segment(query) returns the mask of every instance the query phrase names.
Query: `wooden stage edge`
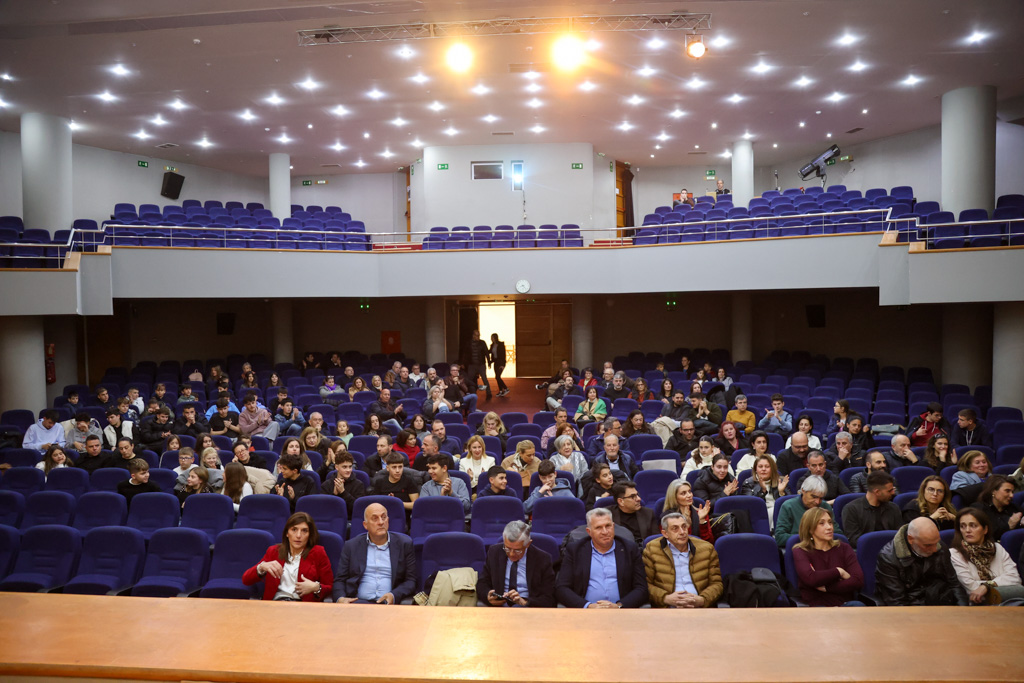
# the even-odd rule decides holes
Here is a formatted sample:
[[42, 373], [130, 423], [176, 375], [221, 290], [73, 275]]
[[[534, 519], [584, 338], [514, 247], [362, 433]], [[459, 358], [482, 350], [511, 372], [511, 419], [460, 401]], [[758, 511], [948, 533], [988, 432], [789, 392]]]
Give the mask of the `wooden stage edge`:
[[26, 681], [57, 678], [163, 681], [393, 681], [586, 682], [752, 681], [1024, 681], [1024, 611], [1018, 608], [893, 608], [652, 610], [609, 611], [402, 607], [4, 593], [0, 595], [0, 675]]

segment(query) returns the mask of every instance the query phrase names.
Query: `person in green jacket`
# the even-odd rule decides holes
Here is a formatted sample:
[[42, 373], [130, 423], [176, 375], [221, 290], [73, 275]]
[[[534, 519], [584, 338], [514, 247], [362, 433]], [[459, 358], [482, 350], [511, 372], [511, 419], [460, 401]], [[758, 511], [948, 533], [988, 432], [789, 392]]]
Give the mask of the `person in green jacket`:
[[[806, 477], [800, 488], [799, 496], [788, 500], [782, 505], [774, 531], [775, 540], [780, 548], [784, 550], [790, 536], [798, 534], [800, 522], [804, 513], [811, 508], [820, 507], [833, 513], [832, 507], [823, 499], [827, 492], [827, 485], [822, 477], [815, 475]], [[834, 526], [834, 533], [841, 534], [842, 530], [839, 525], [839, 520], [833, 512]]]

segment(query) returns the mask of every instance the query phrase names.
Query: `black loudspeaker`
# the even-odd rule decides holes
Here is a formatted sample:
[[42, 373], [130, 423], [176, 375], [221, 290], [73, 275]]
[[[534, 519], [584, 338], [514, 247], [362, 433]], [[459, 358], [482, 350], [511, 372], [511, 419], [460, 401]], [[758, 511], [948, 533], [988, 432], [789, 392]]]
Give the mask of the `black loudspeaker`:
[[228, 312], [226, 313], [216, 313], [216, 321], [217, 333], [218, 335], [227, 336], [232, 335], [234, 332], [236, 317], [235, 313]]
[[163, 177], [161, 196], [171, 199], [178, 199], [181, 191], [184, 180], [184, 176], [178, 174], [173, 172], [166, 172]]
[[826, 327], [826, 313], [824, 305], [806, 305], [806, 314], [807, 324], [809, 328], [822, 328]]

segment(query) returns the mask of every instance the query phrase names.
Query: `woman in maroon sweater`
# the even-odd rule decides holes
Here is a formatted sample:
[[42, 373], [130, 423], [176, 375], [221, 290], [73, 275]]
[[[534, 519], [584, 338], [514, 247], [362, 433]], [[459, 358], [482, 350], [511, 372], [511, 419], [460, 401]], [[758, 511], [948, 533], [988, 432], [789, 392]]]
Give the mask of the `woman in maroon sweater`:
[[793, 557], [802, 600], [810, 606], [864, 606], [856, 599], [858, 592], [864, 585], [863, 574], [853, 549], [847, 544], [834, 539], [833, 532], [834, 525], [831, 512], [822, 508], [811, 508], [806, 511], [801, 520], [799, 532], [800, 541], [793, 549]]

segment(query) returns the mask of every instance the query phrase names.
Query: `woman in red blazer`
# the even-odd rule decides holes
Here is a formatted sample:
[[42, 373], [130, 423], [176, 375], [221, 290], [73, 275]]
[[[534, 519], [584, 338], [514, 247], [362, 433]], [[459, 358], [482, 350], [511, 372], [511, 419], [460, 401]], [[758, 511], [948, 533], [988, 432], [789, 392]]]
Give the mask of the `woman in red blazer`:
[[242, 578], [244, 585], [253, 585], [261, 580], [265, 580], [264, 600], [303, 601], [307, 602], [322, 601], [325, 596], [331, 596], [333, 575], [330, 563], [324, 548], [317, 544], [319, 539], [314, 520], [308, 513], [298, 512], [291, 515], [287, 521], [281, 543], [269, 547], [262, 561], [245, 572]]

